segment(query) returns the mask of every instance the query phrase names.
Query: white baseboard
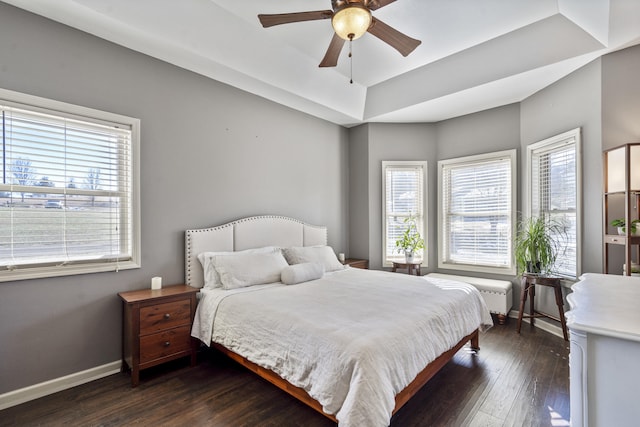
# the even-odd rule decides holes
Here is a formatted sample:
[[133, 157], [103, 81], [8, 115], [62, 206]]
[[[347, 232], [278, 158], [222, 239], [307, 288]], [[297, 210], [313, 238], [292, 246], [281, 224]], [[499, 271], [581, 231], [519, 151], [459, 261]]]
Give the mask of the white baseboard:
[[[550, 333], [561, 338], [564, 338], [563, 332], [561, 326], [552, 324], [546, 321], [542, 321], [538, 319], [534, 324], [534, 326], [540, 329]], [[510, 318], [518, 319], [519, 311], [512, 310], [508, 313]], [[530, 319], [524, 317], [522, 320], [523, 323], [530, 323]]]
[[110, 363], [72, 374], [2, 394], [0, 394], [0, 411], [10, 407], [64, 390], [83, 384], [120, 372], [122, 362], [119, 360]]

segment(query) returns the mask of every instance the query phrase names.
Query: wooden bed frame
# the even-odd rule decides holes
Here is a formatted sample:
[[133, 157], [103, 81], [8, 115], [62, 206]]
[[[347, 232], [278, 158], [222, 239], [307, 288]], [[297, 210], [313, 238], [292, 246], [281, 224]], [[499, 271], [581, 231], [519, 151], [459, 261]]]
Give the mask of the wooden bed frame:
[[[188, 286], [203, 287], [203, 272], [197, 257], [198, 253], [210, 251], [235, 251], [266, 246], [277, 246], [281, 247], [327, 245], [327, 232], [326, 227], [307, 224], [297, 220], [281, 216], [256, 216], [242, 219], [216, 227], [201, 229], [187, 230], [185, 234], [185, 279]], [[472, 350], [479, 350], [479, 335], [477, 330], [464, 337], [453, 347], [442, 354], [424, 368], [408, 386], [396, 395], [394, 414], [413, 396], [470, 340]], [[237, 362], [312, 408], [337, 423], [335, 416], [324, 412], [321, 405], [304, 390], [291, 384], [272, 371], [258, 365], [219, 344], [211, 343], [213, 347]]]
[[[212, 343], [212, 347], [216, 349], [256, 374], [320, 413], [326, 417], [337, 423], [337, 420], [334, 415], [324, 412], [320, 403], [311, 397], [304, 389], [294, 386], [274, 372], [258, 365], [217, 343]], [[408, 386], [396, 395], [393, 415], [416, 394], [441, 368], [445, 366], [462, 347], [469, 341], [471, 342], [471, 348], [475, 350], [479, 350], [479, 346], [478, 329], [468, 335], [458, 342], [454, 347], [442, 354], [424, 368]]]

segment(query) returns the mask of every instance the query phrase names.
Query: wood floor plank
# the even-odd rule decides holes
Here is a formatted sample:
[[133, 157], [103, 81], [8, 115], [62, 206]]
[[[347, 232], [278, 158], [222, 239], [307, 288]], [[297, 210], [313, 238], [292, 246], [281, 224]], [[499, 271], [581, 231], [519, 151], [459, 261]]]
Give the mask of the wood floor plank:
[[544, 408], [544, 404], [552, 382], [556, 366], [558, 362], [558, 358], [555, 354], [549, 347], [542, 344], [535, 353], [530, 372], [523, 386], [518, 393], [514, 401], [512, 408], [506, 418], [509, 426], [527, 426], [550, 425], [551, 421], [550, 414], [537, 408]]
[[[130, 386], [130, 376], [126, 373], [118, 374], [0, 411], [0, 426], [118, 426], [129, 425], [152, 426], [210, 426], [219, 427], [288, 426], [325, 427], [336, 426], [330, 420], [215, 351], [200, 352], [198, 366], [191, 368], [187, 358], [142, 371], [140, 385], [133, 390]], [[481, 351], [475, 355], [466, 346], [392, 418], [391, 427], [427, 426], [491, 426], [524, 425], [551, 426], [550, 420], [555, 416], [555, 425], [567, 425], [569, 412], [568, 349], [565, 341], [544, 331], [523, 327], [521, 335], [515, 332], [515, 322], [512, 318], [506, 325], [497, 325], [480, 336]]]
[[469, 422], [464, 424], [470, 427], [499, 427], [503, 425], [503, 420], [494, 417], [481, 411], [477, 411], [473, 416]]

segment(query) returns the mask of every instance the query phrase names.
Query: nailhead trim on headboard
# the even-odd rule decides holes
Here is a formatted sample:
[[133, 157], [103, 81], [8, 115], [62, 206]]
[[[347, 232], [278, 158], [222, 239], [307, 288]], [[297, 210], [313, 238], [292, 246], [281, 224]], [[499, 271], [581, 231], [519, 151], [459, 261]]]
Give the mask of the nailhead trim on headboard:
[[[187, 284], [192, 284], [193, 278], [192, 272], [194, 268], [198, 268], [198, 266], [193, 265], [196, 254], [190, 253], [193, 246], [192, 236], [196, 233], [204, 233], [222, 230], [229, 227], [233, 228], [240, 223], [262, 220], [276, 219], [288, 221], [300, 224], [307, 227], [316, 228], [320, 230], [324, 229], [326, 242], [326, 228], [322, 226], [318, 226], [306, 223], [300, 220], [284, 216], [272, 215], [262, 215], [243, 218], [224, 224], [217, 226], [201, 229], [194, 229], [186, 230], [185, 235], [186, 254], [185, 258], [185, 279]], [[235, 239], [233, 243], [235, 250]]]
[[192, 259], [194, 259], [192, 252], [191, 254], [192, 242], [192, 235], [195, 233], [201, 233], [214, 231], [229, 227], [233, 227], [238, 221], [234, 221], [229, 223], [218, 226], [201, 229], [196, 229], [186, 230], [185, 237], [186, 235], [186, 246], [187, 250], [186, 257], [186, 283], [189, 284], [192, 282], [192, 268], [194, 268]]

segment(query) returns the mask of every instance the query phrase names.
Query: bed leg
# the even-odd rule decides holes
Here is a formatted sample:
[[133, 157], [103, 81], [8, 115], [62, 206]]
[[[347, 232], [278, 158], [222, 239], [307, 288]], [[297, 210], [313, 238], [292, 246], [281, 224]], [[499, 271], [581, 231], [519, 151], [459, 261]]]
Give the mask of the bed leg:
[[471, 348], [475, 351], [476, 351], [480, 350], [479, 343], [479, 333], [477, 329], [472, 336], [470, 342]]

